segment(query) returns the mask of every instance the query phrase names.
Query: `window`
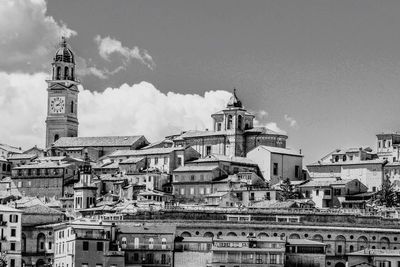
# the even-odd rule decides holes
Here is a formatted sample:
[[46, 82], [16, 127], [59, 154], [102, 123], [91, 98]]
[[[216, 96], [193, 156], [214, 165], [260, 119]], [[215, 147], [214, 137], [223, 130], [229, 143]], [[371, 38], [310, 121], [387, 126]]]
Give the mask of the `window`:
[[16, 229], [11, 229], [11, 237], [15, 237], [16, 235]]
[[11, 242], [10, 245], [10, 249], [11, 251], [15, 251], [16, 246], [15, 242]]
[[166, 254], [162, 254], [161, 257], [161, 264], [167, 264], [166, 261]]
[[319, 196], [319, 190], [316, 190], [316, 196]]
[[154, 239], [153, 238], [149, 238], [149, 249], [153, 249], [154, 247]]
[[15, 267], [15, 259], [11, 259], [10, 262], [10, 267]]
[[270, 254], [270, 263], [273, 264], [277, 264], [278, 263], [277, 260], [278, 257], [277, 256], [279, 255], [275, 254]]
[[194, 181], [195, 179], [195, 175], [191, 175], [190, 178], [191, 181]]
[[154, 159], [154, 163], [155, 165], [158, 164], [158, 157], [155, 157]]
[[83, 251], [88, 251], [89, 249], [89, 242], [87, 241], [83, 241]]
[[377, 189], [374, 185], [374, 187], [372, 187], [372, 191], [375, 192], [377, 191]]
[[103, 242], [97, 242], [97, 251], [103, 251]]
[[48, 245], [49, 250], [53, 249], [52, 248], [52, 242], [49, 242]]
[[273, 175], [278, 175], [278, 163], [273, 163]]
[[207, 195], [211, 193], [211, 188], [206, 188], [206, 193]]
[[238, 117], [238, 125], [237, 127], [240, 131], [242, 128], [243, 118], [240, 114]]
[[213, 147], [209, 146], [206, 146], [206, 155], [210, 155], [211, 153], [211, 148]]
[[134, 239], [134, 248], [137, 249], [139, 248], [139, 239], [140, 238], [136, 237]]
[[168, 164], [168, 158], [165, 156], [163, 159], [163, 163], [164, 165]]
[[299, 178], [299, 167], [297, 164], [295, 167], [295, 178]]
[[227, 124], [227, 130], [228, 130], [232, 128], [232, 124], [233, 118], [232, 120], [232, 115], [228, 115]]
[[165, 249], [166, 249], [166, 246], [167, 242], [166, 238], [162, 238], [162, 242], [160, 243], [162, 243], [162, 247], [160, 248]]
[[200, 188], [199, 189], [199, 193], [200, 195], [204, 195], [205, 192], [203, 187], [202, 187]]
[[71, 113], [74, 113], [74, 101], [71, 101], [71, 104], [70, 109]]
[[190, 195], [194, 195], [194, 188], [192, 186], [190, 189]]
[[340, 255], [342, 252], [342, 245], [338, 245], [337, 251]]
[[326, 195], [330, 196], [331, 195], [331, 191], [329, 190], [324, 190], [324, 195]]
[[221, 131], [221, 123], [217, 123], [217, 131]]
[[180, 195], [185, 195], [185, 188], [180, 188]]
[[340, 196], [341, 194], [341, 189], [336, 188], [335, 190], [334, 188], [334, 195], [336, 196]]
[[346, 155], [343, 155], [342, 161], [343, 159], [344, 163], [347, 159]]
[[17, 223], [18, 221], [18, 215], [15, 215], [11, 214], [9, 218], [9, 222], [12, 223]]
[[335, 156], [335, 162], [338, 162], [339, 160], [339, 156]]

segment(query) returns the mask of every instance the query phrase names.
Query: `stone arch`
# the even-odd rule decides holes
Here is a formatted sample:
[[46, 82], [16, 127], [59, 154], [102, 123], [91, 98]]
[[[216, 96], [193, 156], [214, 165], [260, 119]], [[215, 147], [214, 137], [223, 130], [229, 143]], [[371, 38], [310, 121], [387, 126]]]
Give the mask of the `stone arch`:
[[357, 251], [363, 250], [367, 248], [368, 248], [368, 241], [367, 237], [363, 236], [360, 236], [357, 240]]
[[382, 237], [380, 240], [380, 248], [383, 249], [389, 249], [390, 247], [390, 242], [388, 238], [386, 237]]
[[296, 233], [292, 233], [289, 237], [289, 239], [300, 239], [300, 235]]
[[65, 80], [69, 79], [69, 68], [66, 66], [65, 65], [64, 72], [64, 78]]
[[335, 240], [335, 254], [337, 255], [341, 255], [345, 254], [346, 246], [346, 238], [342, 235], [338, 235]]
[[227, 236], [236, 236], [238, 235], [234, 232], [231, 232], [227, 233]]
[[42, 259], [38, 259], [36, 263], [36, 267], [44, 267], [45, 265], [45, 261]]
[[257, 236], [258, 238], [262, 238], [269, 237], [269, 235], [267, 233], [263, 232], [259, 233]]
[[190, 232], [184, 231], [186, 232], [182, 232], [181, 235], [181, 237], [191, 237], [192, 236]]
[[318, 234], [315, 234], [312, 238], [312, 240], [320, 242], [323, 242], [323, 238], [322, 235]]
[[214, 234], [211, 232], [206, 232], [206, 234], [205, 232], [203, 236], [206, 237], [214, 237]]
[[45, 246], [46, 238], [45, 234], [41, 233], [39, 233], [37, 237], [37, 252], [44, 252], [45, 250]]
[[341, 262], [339, 262], [335, 264], [335, 267], [345, 267], [345, 264]]

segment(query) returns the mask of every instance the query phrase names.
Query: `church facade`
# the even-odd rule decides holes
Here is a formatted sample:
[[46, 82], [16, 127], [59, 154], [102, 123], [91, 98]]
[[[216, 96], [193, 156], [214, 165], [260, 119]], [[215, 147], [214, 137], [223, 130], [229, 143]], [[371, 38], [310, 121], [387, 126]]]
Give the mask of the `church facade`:
[[250, 150], [260, 145], [276, 147], [282, 148], [286, 148], [286, 144], [287, 136], [273, 131], [264, 127], [254, 127], [254, 120], [255, 116], [246, 110], [237, 96], [235, 89], [225, 109], [211, 115], [213, 122], [213, 131], [206, 130], [204, 131], [188, 131], [176, 136], [166, 137], [173, 141], [175, 146], [191, 146], [199, 152], [202, 157], [212, 154], [217, 154], [229, 156], [234, 156], [245, 157]]

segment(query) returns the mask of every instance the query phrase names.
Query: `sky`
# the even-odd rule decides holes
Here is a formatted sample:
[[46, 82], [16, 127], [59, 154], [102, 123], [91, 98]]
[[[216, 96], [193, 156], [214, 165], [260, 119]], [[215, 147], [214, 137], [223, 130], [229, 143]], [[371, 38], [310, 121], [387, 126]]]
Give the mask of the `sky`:
[[167, 135], [190, 129], [202, 129], [211, 127], [210, 113], [223, 109], [234, 87], [245, 107], [256, 115], [257, 124], [288, 134], [288, 147], [302, 150], [306, 163], [315, 161], [334, 149], [367, 146], [376, 147], [376, 133], [400, 130], [399, 110], [400, 60], [400, 0], [253, 0], [247, 1], [225, 0], [112, 0], [2, 0], [0, 4], [0, 112], [1, 119], [0, 142], [27, 148], [34, 145], [44, 146], [46, 107], [46, 79], [49, 75], [51, 60], [61, 36], [66, 36], [77, 58], [77, 71], [82, 84], [79, 100], [80, 136], [142, 134], [153, 142]]

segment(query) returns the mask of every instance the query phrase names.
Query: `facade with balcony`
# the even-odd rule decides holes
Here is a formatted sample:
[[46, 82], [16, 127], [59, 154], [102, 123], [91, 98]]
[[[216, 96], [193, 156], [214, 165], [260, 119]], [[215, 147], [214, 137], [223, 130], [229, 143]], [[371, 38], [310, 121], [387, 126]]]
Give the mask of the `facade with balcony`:
[[21, 217], [22, 211], [12, 208], [8, 206], [0, 205], [0, 250], [3, 256], [6, 260], [9, 267], [21, 266], [21, 228], [22, 230], [21, 221]]

